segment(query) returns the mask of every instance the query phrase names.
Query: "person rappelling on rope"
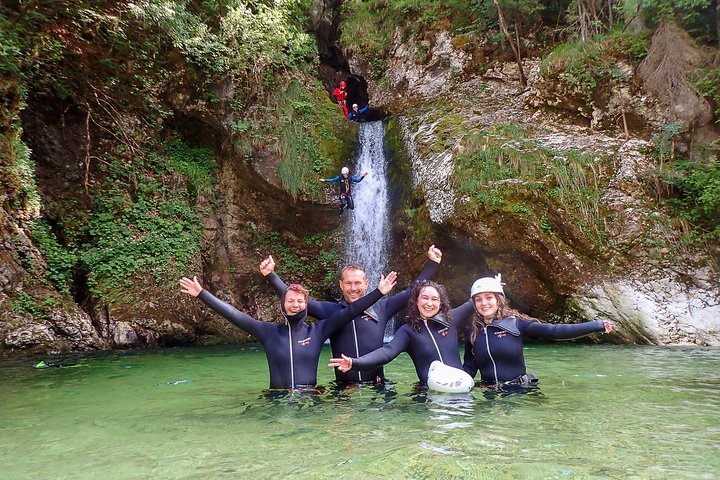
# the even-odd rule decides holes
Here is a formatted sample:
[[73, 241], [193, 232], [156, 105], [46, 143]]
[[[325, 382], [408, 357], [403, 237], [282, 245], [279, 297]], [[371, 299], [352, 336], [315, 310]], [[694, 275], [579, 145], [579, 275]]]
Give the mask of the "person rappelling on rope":
[[347, 118], [351, 120], [356, 122], [363, 121], [363, 115], [369, 108], [369, 103], [360, 110], [358, 104], [354, 103], [352, 106], [352, 110], [347, 114]]
[[345, 89], [346, 87], [346, 83], [344, 80], [340, 80], [338, 88], [337, 86], [333, 91], [333, 96], [338, 104], [341, 108], [345, 116], [348, 117], [349, 113], [346, 105], [347, 93]]
[[352, 191], [351, 184], [361, 182], [368, 174], [368, 172], [364, 172], [359, 178], [351, 175], [350, 174], [348, 167], [342, 167], [341, 174], [333, 178], [326, 179], [322, 178], [318, 179], [322, 182], [331, 183], [340, 183], [339, 196], [340, 206], [338, 215], [342, 218], [343, 211], [346, 207], [350, 210], [354, 210], [354, 204], [351, 189]]

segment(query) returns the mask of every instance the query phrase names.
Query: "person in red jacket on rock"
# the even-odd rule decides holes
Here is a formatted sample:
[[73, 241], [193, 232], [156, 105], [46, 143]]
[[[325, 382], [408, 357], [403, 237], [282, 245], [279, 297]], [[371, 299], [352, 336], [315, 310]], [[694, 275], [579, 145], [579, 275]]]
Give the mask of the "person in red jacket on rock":
[[346, 104], [347, 92], [345, 91], [346, 83], [344, 80], [341, 80], [338, 87], [333, 90], [333, 95], [336, 101], [343, 111], [346, 118], [348, 115], [348, 110]]

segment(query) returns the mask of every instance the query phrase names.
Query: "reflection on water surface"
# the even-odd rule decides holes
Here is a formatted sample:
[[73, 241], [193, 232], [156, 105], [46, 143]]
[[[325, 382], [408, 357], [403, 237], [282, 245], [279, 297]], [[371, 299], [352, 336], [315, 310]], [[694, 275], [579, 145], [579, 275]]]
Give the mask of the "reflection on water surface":
[[[179, 479], [251, 478], [452, 479], [681, 478], [720, 479], [720, 395], [720, 349], [554, 345], [528, 345], [525, 356], [530, 370], [541, 378], [540, 389], [526, 393], [498, 392], [480, 389], [460, 396], [415, 390], [416, 377], [410, 359], [404, 354], [386, 368], [394, 383], [384, 388], [363, 387], [333, 390], [331, 369], [321, 368], [319, 379], [326, 389], [316, 393], [266, 392], [268, 376], [264, 353], [255, 347], [226, 347], [114, 353], [45, 359], [57, 363], [84, 363], [82, 368], [32, 369], [39, 358], [0, 360], [0, 456], [4, 479], [158, 478]], [[325, 349], [321, 365], [331, 354]]]

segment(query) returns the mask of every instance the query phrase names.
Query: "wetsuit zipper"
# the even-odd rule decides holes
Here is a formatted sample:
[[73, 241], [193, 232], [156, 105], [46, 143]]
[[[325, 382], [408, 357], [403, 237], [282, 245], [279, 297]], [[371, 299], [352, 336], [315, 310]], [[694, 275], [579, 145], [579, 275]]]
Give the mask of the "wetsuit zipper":
[[[356, 358], [361, 356], [360, 355], [359, 350], [358, 340], [355, 322], [355, 318], [354, 320], [353, 318], [352, 323], [356, 353]], [[361, 372], [358, 371], [358, 377], [359, 381], [363, 381]]]
[[437, 352], [441, 362], [444, 364], [444, 361], [441, 354], [438, 346], [427, 323], [427, 320], [425, 320], [424, 323], [429, 334], [432, 340]]
[[289, 322], [288, 323], [289, 342], [290, 360], [291, 385], [292, 388], [295, 388], [294, 373], [294, 357], [293, 352], [292, 337], [291, 326]]
[[499, 384], [498, 379], [495, 361], [494, 360], [490, 351], [488, 330], [487, 326], [484, 327], [484, 328], [486, 348], [489, 356], [493, 365], [493, 368], [495, 380], [495, 384], [497, 385]]

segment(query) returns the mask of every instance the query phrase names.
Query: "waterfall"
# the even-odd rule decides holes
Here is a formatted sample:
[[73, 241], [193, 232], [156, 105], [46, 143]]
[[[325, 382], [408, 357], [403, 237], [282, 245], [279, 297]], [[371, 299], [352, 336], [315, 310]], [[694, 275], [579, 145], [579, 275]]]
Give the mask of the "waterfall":
[[372, 290], [377, 284], [381, 274], [385, 274], [388, 262], [387, 253], [390, 246], [390, 227], [388, 219], [389, 204], [384, 147], [384, 129], [381, 121], [359, 123], [359, 148], [356, 165], [353, 174], [359, 176], [366, 171], [369, 175], [360, 183], [354, 185], [353, 192], [355, 210], [350, 212], [346, 232], [346, 263], [356, 263], [364, 266]]

